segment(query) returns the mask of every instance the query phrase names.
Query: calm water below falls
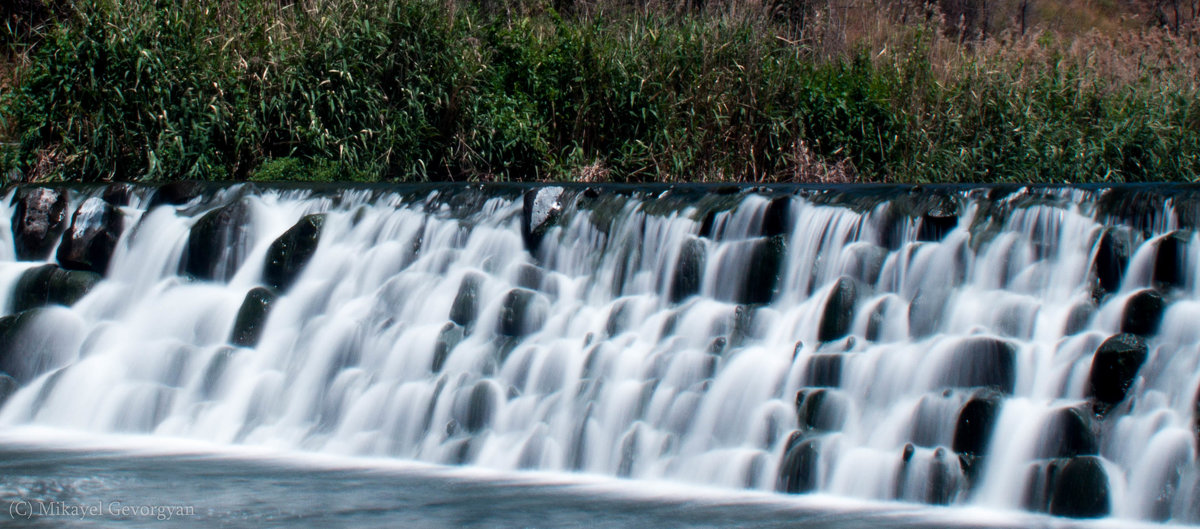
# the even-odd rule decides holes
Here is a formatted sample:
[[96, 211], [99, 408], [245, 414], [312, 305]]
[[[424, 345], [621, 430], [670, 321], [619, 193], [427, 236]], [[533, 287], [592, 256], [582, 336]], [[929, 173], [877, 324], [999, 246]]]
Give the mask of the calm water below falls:
[[[101, 505], [101, 512], [18, 517], [23, 524], [125, 524], [412, 526], [1128, 527], [1130, 523], [1200, 524], [1200, 239], [1200, 191], [1177, 187], [1059, 188], [810, 188], [415, 186], [306, 189], [180, 184], [161, 187], [21, 188], [7, 190], [0, 212], [0, 507]], [[115, 501], [127, 506], [190, 505], [193, 512], [170, 520], [105, 510]]]

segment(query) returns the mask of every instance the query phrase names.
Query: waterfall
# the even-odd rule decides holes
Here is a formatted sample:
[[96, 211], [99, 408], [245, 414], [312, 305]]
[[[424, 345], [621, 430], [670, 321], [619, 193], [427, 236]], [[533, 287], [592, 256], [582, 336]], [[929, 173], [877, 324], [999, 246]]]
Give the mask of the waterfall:
[[182, 184], [154, 187], [16, 188], [0, 204], [0, 424], [160, 436], [507, 469], [539, 469], [883, 500], [1027, 510], [1072, 516], [1200, 523], [1200, 403], [1200, 244], [1191, 190], [1130, 187], [865, 187], [406, 186], [338, 189]]

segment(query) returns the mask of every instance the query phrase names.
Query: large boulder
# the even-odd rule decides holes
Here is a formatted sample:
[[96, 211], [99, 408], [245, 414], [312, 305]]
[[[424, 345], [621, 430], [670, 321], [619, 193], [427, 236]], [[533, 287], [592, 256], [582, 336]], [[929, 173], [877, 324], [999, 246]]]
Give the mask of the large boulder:
[[281, 292], [286, 291], [299, 276], [317, 249], [325, 219], [325, 214], [313, 214], [302, 218], [272, 243], [268, 249], [263, 271], [264, 282], [269, 286]]
[[1016, 374], [1016, 348], [1010, 343], [996, 338], [986, 337], [969, 337], [956, 344], [947, 361], [943, 364], [941, 380], [947, 387], [974, 388], [992, 388], [1009, 395], [1015, 390]]
[[16, 379], [0, 371], [0, 406], [2, 406], [13, 393], [15, 393], [20, 386]]
[[12, 293], [12, 308], [17, 312], [49, 305], [72, 305], [84, 296], [102, 279], [100, 275], [94, 272], [65, 270], [55, 265], [43, 265], [25, 271], [17, 281]]
[[800, 432], [793, 432], [790, 437], [779, 468], [779, 474], [776, 486], [777, 491], [796, 494], [811, 492], [817, 488], [819, 476], [819, 439], [805, 439]]
[[942, 194], [932, 194], [927, 208], [918, 219], [917, 241], [941, 241], [945, 235], [957, 227], [959, 219], [958, 204], [951, 196]]
[[1153, 280], [1164, 288], [1183, 287], [1186, 277], [1186, 258], [1188, 251], [1188, 245], [1192, 235], [1188, 232], [1178, 230], [1169, 233], [1157, 241], [1154, 265]]
[[547, 232], [558, 223], [563, 208], [562, 199], [565, 191], [562, 187], [554, 186], [528, 190], [524, 193], [521, 224], [521, 234], [527, 250], [532, 254], [536, 254]]
[[998, 415], [1002, 396], [994, 392], [984, 391], [975, 394], [963, 405], [958, 414], [952, 444], [952, 450], [959, 454], [963, 469], [969, 481], [973, 483], [982, 467], [981, 461], [989, 452], [991, 435]]
[[203, 186], [199, 182], [191, 181], [177, 181], [164, 184], [157, 188], [148, 203], [147, 210], [148, 212], [161, 205], [166, 205], [177, 206], [185, 204], [202, 194], [203, 190]]
[[88, 271], [105, 274], [123, 228], [124, 219], [120, 212], [114, 207], [100, 198], [93, 197], [84, 201], [73, 215], [70, 226], [66, 231], [57, 252], [57, 260], [66, 269]]
[[1032, 510], [1047, 512], [1054, 515], [1076, 518], [1095, 518], [1107, 516], [1111, 511], [1110, 491], [1107, 474], [1099, 457], [1086, 456], [1051, 460], [1035, 464], [1031, 467], [1027, 478], [1025, 500], [1026, 507]]
[[246, 257], [249, 235], [246, 229], [250, 219], [249, 208], [244, 201], [239, 200], [206, 213], [191, 227], [182, 261], [182, 271], [199, 279], [227, 281], [233, 276]]
[[1166, 308], [1166, 303], [1161, 294], [1153, 290], [1146, 289], [1137, 292], [1129, 297], [1124, 308], [1121, 327], [1121, 332], [1133, 334], [1145, 337], [1156, 333]]
[[548, 314], [549, 305], [545, 298], [535, 292], [525, 289], [517, 288], [509, 291], [503, 298], [497, 330], [498, 335], [513, 337], [522, 337], [537, 331], [543, 325]]
[[783, 268], [783, 260], [786, 254], [784, 237], [779, 236], [756, 240], [749, 249], [750, 254], [741, 289], [735, 302], [741, 304], [766, 304], [771, 302], [778, 289], [778, 284]]
[[1147, 357], [1147, 346], [1140, 337], [1130, 334], [1120, 334], [1109, 337], [1097, 349], [1094, 354], [1088, 380], [1089, 394], [1094, 401], [1098, 412], [1104, 412], [1124, 400], [1137, 374]]
[[20, 385], [26, 384], [42, 374], [65, 365], [77, 353], [79, 343], [83, 336], [84, 330], [82, 321], [70, 311], [62, 308], [31, 309], [0, 318], [0, 371], [11, 377]]
[[768, 237], [783, 235], [787, 235], [790, 231], [793, 222], [791, 216], [791, 196], [779, 196], [769, 201], [765, 209], [762, 224], [762, 235]]
[[846, 277], [840, 277], [836, 281], [825, 303], [818, 332], [818, 341], [825, 342], [834, 340], [844, 337], [849, 333], [853, 322], [854, 308], [857, 298], [857, 289], [854, 281]]
[[16, 255], [19, 260], [43, 260], [47, 258], [65, 228], [68, 203], [67, 193], [60, 190], [45, 188], [31, 188], [18, 193], [16, 197], [16, 206], [11, 223], [13, 232]]
[[277, 297], [275, 293], [266, 287], [255, 287], [248, 292], [237, 314], [235, 322], [230, 339], [230, 344], [246, 347], [252, 347], [256, 345], [260, 338], [272, 305]]
[[689, 238], [682, 245], [675, 265], [668, 295], [669, 299], [672, 303], [677, 303], [699, 293], [702, 285], [707, 253], [705, 243], [697, 238]]
[[1095, 254], [1092, 264], [1092, 269], [1102, 290], [1109, 293], [1117, 291], [1124, 276], [1130, 255], [1130, 244], [1128, 233], [1107, 227], [1102, 233], [1097, 242]]
[[484, 275], [477, 272], [468, 272], [463, 276], [449, 314], [449, 318], [452, 322], [464, 327], [470, 327], [478, 316], [479, 291], [486, 279]]

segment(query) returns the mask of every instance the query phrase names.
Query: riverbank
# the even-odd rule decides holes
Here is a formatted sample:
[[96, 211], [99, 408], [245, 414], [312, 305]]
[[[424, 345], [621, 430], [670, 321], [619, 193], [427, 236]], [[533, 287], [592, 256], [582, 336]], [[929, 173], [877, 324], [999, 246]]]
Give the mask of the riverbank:
[[[909, 2], [870, 0], [847, 7], [834, 2], [789, 1], [635, 8], [609, 1], [505, 4], [401, 0], [369, 6], [350, 1], [281, 3], [249, 1], [160, 6], [151, 0], [88, 1], [9, 45], [14, 82], [0, 97], [6, 140], [20, 143], [3, 150], [4, 171], [32, 181], [299, 180], [336, 181], [508, 180], [818, 182], [1060, 182], [1192, 181], [1200, 174], [1200, 52], [1191, 18], [1151, 27], [1080, 2], [1071, 18], [1046, 11], [1025, 11], [1019, 30], [1011, 13], [992, 12], [989, 18], [947, 17], [944, 8], [912, 9]], [[1079, 28], [1038, 23], [1068, 18]]]

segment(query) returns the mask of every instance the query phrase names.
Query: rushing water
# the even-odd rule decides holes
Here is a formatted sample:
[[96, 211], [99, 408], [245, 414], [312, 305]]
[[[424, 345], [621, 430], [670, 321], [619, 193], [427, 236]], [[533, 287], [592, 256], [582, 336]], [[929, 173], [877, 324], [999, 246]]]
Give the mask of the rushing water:
[[[325, 190], [265, 189], [237, 186], [204, 191], [173, 206], [142, 188], [106, 207], [99, 190], [72, 190], [66, 216], [77, 235], [103, 222], [108, 209], [121, 220], [103, 279], [76, 302], [29, 309], [22, 295], [41, 262], [16, 261], [20, 189], [0, 206], [0, 294], [6, 294], [10, 328], [2, 352], [14, 389], [0, 410], [3, 428], [37, 427], [203, 440], [207, 442], [517, 470], [561, 471], [770, 491], [1188, 523], [1200, 523], [1200, 471], [1197, 464], [1197, 388], [1200, 384], [1200, 254], [1192, 223], [1191, 198], [1173, 191], [1076, 189], [679, 189], [463, 187]], [[1103, 362], [1097, 349], [1123, 331], [1136, 351]], [[265, 306], [265, 318], [246, 333], [251, 306]], [[67, 262], [53, 247], [44, 260]]]

